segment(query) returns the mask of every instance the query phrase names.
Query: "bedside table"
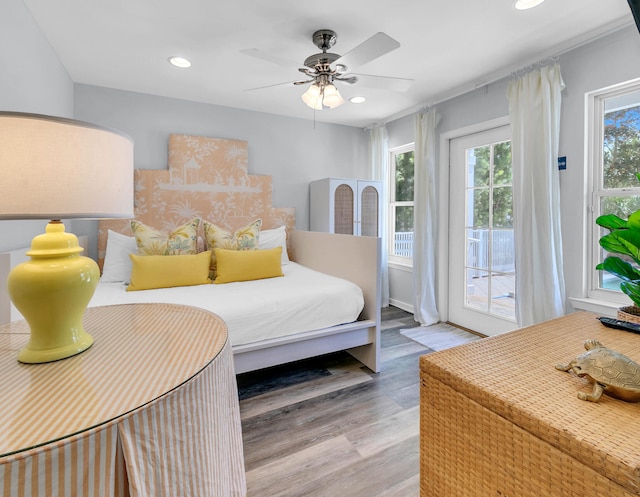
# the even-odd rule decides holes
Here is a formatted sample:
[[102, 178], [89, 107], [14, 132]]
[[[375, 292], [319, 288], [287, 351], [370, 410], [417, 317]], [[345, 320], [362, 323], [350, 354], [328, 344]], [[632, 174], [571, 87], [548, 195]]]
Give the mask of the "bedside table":
[[0, 490], [18, 488], [20, 495], [36, 496], [55, 495], [63, 496], [140, 495], [245, 496], [246, 489], [239, 409], [233, 358], [225, 324], [217, 315], [191, 307], [167, 304], [132, 304], [89, 308], [84, 316], [84, 326], [94, 339], [93, 347], [80, 354], [60, 361], [43, 364], [22, 364], [17, 361], [17, 353], [29, 340], [29, 327], [24, 320], [0, 326], [0, 399]]

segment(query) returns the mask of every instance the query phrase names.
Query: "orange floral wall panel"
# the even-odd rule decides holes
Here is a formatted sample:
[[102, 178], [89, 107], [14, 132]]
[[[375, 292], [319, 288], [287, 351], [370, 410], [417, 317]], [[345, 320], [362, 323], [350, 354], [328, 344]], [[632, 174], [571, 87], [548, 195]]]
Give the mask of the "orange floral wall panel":
[[[135, 189], [135, 219], [154, 228], [169, 232], [196, 217], [209, 221], [227, 230], [234, 230], [248, 224], [258, 218], [263, 219], [262, 229], [270, 229], [285, 225], [289, 231], [295, 228], [295, 212], [293, 208], [273, 208], [272, 203], [272, 180], [270, 176], [248, 174], [248, 145], [245, 141], [173, 134], [169, 137], [168, 170], [150, 170], [136, 169], [134, 173]], [[99, 261], [103, 260], [108, 229], [132, 236], [128, 220], [100, 220], [98, 233]]]

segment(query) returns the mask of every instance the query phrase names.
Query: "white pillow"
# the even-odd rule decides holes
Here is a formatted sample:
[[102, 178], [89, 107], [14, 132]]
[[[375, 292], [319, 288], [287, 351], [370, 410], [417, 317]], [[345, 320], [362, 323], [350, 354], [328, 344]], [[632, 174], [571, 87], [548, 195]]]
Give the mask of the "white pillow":
[[286, 226], [282, 226], [278, 228], [267, 230], [261, 230], [259, 234], [258, 245], [258, 249], [271, 249], [279, 246], [282, 247], [281, 265], [286, 265], [289, 261], [286, 243]]
[[103, 270], [101, 278], [101, 282], [122, 282], [129, 283], [132, 267], [132, 263], [128, 254], [137, 253], [137, 246], [135, 238], [120, 234], [108, 229], [108, 234], [106, 250], [103, 266]]

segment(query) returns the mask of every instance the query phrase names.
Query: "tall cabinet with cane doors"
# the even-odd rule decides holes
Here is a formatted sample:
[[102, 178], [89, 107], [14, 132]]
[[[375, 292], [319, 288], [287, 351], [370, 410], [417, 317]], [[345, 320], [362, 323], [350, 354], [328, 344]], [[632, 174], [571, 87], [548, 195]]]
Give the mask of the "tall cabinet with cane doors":
[[381, 183], [377, 181], [352, 179], [327, 178], [311, 182], [310, 187], [310, 231], [320, 231], [334, 233], [380, 237], [382, 228], [381, 203]]

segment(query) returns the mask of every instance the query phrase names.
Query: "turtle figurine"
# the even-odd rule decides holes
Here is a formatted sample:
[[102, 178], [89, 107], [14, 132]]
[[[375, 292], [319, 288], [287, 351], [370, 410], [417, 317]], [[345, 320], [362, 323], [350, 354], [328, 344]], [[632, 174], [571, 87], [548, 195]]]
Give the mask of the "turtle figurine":
[[578, 392], [578, 399], [597, 402], [603, 393], [628, 402], [640, 402], [640, 365], [625, 355], [605, 347], [598, 340], [587, 340], [584, 344], [586, 352], [580, 354], [567, 365], [558, 364], [554, 367], [561, 371], [572, 371], [581, 377], [585, 376], [593, 385], [592, 393]]

